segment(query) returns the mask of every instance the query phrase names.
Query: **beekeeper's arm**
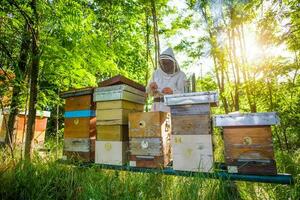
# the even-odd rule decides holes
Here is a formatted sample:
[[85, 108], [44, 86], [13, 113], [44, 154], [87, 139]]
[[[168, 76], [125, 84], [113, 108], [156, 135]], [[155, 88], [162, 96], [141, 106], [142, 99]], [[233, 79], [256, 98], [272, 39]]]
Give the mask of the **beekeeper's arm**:
[[186, 75], [182, 72], [181, 72], [176, 84], [176, 88], [173, 89], [173, 94], [177, 94], [184, 93], [184, 89], [186, 85]]
[[[151, 79], [149, 80], [146, 88], [146, 93], [152, 96], [154, 96], [153, 83], [155, 83], [156, 70], [152, 75]], [[152, 86], [152, 90], [151, 88]]]

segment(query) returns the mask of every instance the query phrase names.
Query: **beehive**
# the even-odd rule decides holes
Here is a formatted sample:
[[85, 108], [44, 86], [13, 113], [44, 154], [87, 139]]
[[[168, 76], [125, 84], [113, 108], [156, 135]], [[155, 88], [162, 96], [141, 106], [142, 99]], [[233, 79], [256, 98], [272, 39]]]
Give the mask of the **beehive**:
[[191, 93], [168, 95], [165, 96], [165, 104], [171, 107], [172, 130], [172, 139], [173, 161], [173, 169], [181, 171], [195, 171], [208, 172], [212, 170], [213, 164], [213, 156], [212, 133], [211, 118], [210, 107], [217, 105], [218, 98], [216, 92], [204, 92]]
[[82, 88], [84, 89], [73, 90], [62, 93], [61, 97], [66, 99], [65, 102], [65, 111], [64, 118], [65, 116], [64, 141], [64, 155], [69, 159], [88, 161], [94, 160], [95, 154], [96, 123], [95, 110], [95, 104], [92, 99], [93, 88]]
[[172, 135], [173, 159], [173, 165], [175, 170], [186, 171], [195, 171], [210, 172], [213, 167], [213, 155], [212, 142], [211, 135]]
[[[127, 162], [128, 158], [128, 117], [129, 113], [143, 111], [144, 107], [145, 99], [145, 93], [133, 87], [124, 84], [118, 85], [109, 86], [107, 81], [105, 83], [106, 87], [101, 87], [96, 89], [94, 95], [94, 100], [96, 103], [97, 131], [96, 154], [96, 163], [114, 165], [123, 165]], [[111, 83], [115, 85], [115, 82]]]
[[96, 154], [95, 161], [96, 163], [112, 165], [123, 165], [127, 162], [128, 158], [128, 142], [124, 141], [96, 141]]
[[229, 172], [232, 173], [248, 174], [269, 175], [277, 175], [276, 164], [274, 157], [272, 138], [271, 126], [280, 123], [276, 113], [252, 113], [250, 114], [239, 114], [219, 115], [215, 116], [215, 126], [222, 127], [223, 133], [225, 152], [225, 161]]
[[170, 160], [170, 156], [171, 152], [170, 147], [170, 117], [169, 113], [161, 112], [140, 112], [129, 114], [129, 136], [130, 166], [139, 167], [157, 168], [161, 168], [166, 167]]
[[[42, 147], [44, 143], [45, 139], [45, 135], [47, 124], [48, 119], [50, 116], [50, 112], [48, 111], [41, 111], [37, 110], [36, 112], [35, 127], [33, 139], [34, 145], [36, 147]], [[20, 112], [16, 117], [15, 121], [13, 137], [15, 144], [19, 145], [20, 144], [24, 143], [26, 136], [25, 137], [27, 118], [24, 112]], [[1, 124], [0, 138], [0, 142], [4, 142], [6, 137], [6, 131], [8, 120], [8, 112], [4, 112], [3, 116], [1, 112], [0, 122]]]

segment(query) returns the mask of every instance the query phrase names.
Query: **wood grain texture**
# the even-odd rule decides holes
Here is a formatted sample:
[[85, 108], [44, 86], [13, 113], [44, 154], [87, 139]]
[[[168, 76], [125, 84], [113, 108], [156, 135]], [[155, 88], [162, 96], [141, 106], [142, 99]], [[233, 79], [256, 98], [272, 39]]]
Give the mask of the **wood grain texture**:
[[225, 157], [227, 161], [238, 159], [268, 159], [273, 160], [274, 158], [273, 145], [272, 141], [271, 126], [259, 126], [257, 127], [225, 127], [223, 130], [224, 137], [225, 153]]
[[183, 105], [171, 106], [171, 114], [172, 116], [177, 115], [200, 115], [198, 114], [210, 115], [210, 105], [208, 104], [201, 104], [195, 105], [189, 104], [187, 105]]
[[245, 162], [247, 161], [242, 162], [238, 161], [234, 161], [230, 163], [227, 164], [227, 166], [229, 173], [249, 174], [252, 175], [276, 175], [277, 173], [276, 164], [275, 160], [266, 160], [263, 162], [257, 162], [253, 161]]
[[97, 102], [96, 106], [97, 110], [102, 110], [119, 109], [125, 109], [130, 110], [143, 111], [145, 105], [123, 100], [115, 100], [115, 101]]
[[94, 110], [95, 108], [95, 103], [93, 102], [92, 95], [83, 95], [85, 96], [80, 96], [70, 97], [66, 98], [65, 103], [65, 111], [85, 110]]
[[165, 154], [169, 153], [170, 149], [170, 141], [165, 141], [169, 139], [163, 138], [130, 138], [129, 146], [130, 148], [130, 154], [133, 155], [153, 156], [161, 156]]
[[83, 152], [88, 152], [92, 151], [91, 146], [91, 141], [90, 139], [82, 138], [67, 138], [69, 139], [64, 139], [64, 151], [68, 151]]
[[172, 116], [172, 134], [177, 135], [200, 135], [211, 134], [211, 121], [209, 115], [182, 115], [178, 116], [174, 115], [176, 116]]
[[137, 113], [133, 113], [129, 114], [129, 137], [140, 137], [145, 138], [147, 137], [152, 138], [156, 137], [160, 138], [161, 137], [165, 137], [169, 135], [171, 130], [170, 127], [170, 122], [169, 113], [161, 112], [141, 112]]
[[85, 87], [87, 88], [74, 89], [60, 93], [60, 97], [63, 98], [73, 97], [80, 96], [89, 95], [93, 95], [94, 89], [93, 87]]
[[183, 171], [191, 171], [208, 172], [212, 170], [213, 166], [213, 154], [212, 139], [211, 135], [172, 135], [171, 140], [173, 151], [173, 169]]
[[245, 174], [275, 175], [277, 173], [276, 168], [276, 164], [274, 160], [274, 154], [272, 138], [271, 127], [269, 126], [238, 126], [236, 127], [224, 127], [223, 132], [224, 137], [225, 155], [225, 161], [228, 166], [236, 166], [238, 173]]
[[97, 140], [106, 141], [128, 141], [128, 126], [126, 125], [99, 125], [101, 126], [97, 126]]
[[64, 138], [86, 138], [95, 137], [96, 135], [96, 117], [92, 117], [88, 118], [65, 118], [65, 121]]
[[103, 81], [98, 84], [101, 87], [114, 85], [125, 84], [142, 91], [145, 92], [145, 87], [142, 85], [125, 77], [121, 75], [117, 75], [117, 76], [111, 78]]
[[158, 156], [140, 156], [130, 155], [129, 158], [129, 164], [131, 167], [135, 167], [152, 168], [163, 168], [167, 167], [167, 166], [170, 161], [170, 155]]
[[272, 136], [271, 127], [269, 126], [263, 126], [243, 127], [237, 126], [239, 127], [226, 127], [223, 129], [224, 139], [225, 144], [232, 145], [244, 145], [245, 141], [245, 137], [250, 137], [251, 141], [251, 145], [268, 145], [272, 144]]
[[268, 159], [274, 159], [274, 157], [273, 146], [269, 146], [265, 145], [261, 146], [252, 146], [254, 145], [249, 146], [245, 146], [237, 147], [230, 145], [226, 145], [225, 148], [225, 159], [227, 163], [233, 161], [231, 160], [240, 159], [258, 160], [261, 159], [263, 160]]
[[123, 165], [127, 162], [128, 158], [128, 142], [112, 141], [96, 141], [96, 146], [95, 163], [105, 164], [114, 165]]
[[109, 110], [96, 110], [97, 124], [98, 125], [127, 125], [128, 123], [128, 117], [129, 113], [138, 112], [134, 110], [120, 109], [111, 109]]

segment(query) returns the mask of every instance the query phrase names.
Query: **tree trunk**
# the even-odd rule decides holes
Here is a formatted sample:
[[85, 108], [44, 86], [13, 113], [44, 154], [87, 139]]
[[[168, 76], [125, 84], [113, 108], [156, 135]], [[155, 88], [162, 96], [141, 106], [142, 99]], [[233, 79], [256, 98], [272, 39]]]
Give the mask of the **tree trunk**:
[[12, 145], [14, 143], [13, 138], [14, 127], [15, 121], [16, 115], [17, 117], [20, 102], [19, 100], [20, 98], [21, 86], [24, 80], [28, 58], [29, 49], [30, 45], [30, 41], [29, 28], [27, 22], [25, 22], [23, 35], [21, 44], [20, 49], [19, 59], [17, 68], [15, 68], [15, 73], [16, 77], [14, 83], [12, 98], [10, 106], [10, 112], [8, 120], [7, 130], [6, 137], [6, 144]]
[[33, 140], [35, 124], [36, 108], [37, 100], [38, 88], [38, 80], [39, 68], [40, 56], [39, 43], [38, 16], [37, 9], [36, 0], [32, 0], [31, 4], [31, 8], [33, 12], [33, 16], [34, 22], [33, 27], [31, 31], [32, 41], [32, 62], [30, 74], [31, 74], [30, 87], [30, 92], [29, 109], [27, 125], [26, 137], [25, 144], [25, 159], [29, 160], [31, 157], [32, 142]]
[[249, 81], [247, 75], [246, 63], [246, 59], [244, 45], [242, 41], [241, 30], [240, 32], [239, 27], [237, 27], [237, 31], [239, 43], [240, 48], [242, 53], [241, 52], [242, 67], [241, 69], [243, 77], [245, 87], [246, 91], [246, 95], [248, 102], [249, 107], [251, 112], [254, 113], [256, 112], [256, 105], [252, 102], [251, 93], [250, 95]]
[[225, 113], [228, 113], [228, 104], [226, 98], [224, 94], [224, 82], [220, 82], [223, 81], [220, 79], [218, 67], [217, 58], [216, 54], [214, 53], [217, 48], [216, 40], [215, 37], [210, 29], [211, 29], [209, 22], [208, 16], [206, 11], [204, 7], [200, 7], [200, 10], [204, 18], [207, 25], [207, 30], [209, 34], [210, 39], [209, 42], [211, 46], [211, 55], [213, 59], [214, 66], [214, 70], [216, 75], [217, 83], [220, 93], [220, 97], [222, 102], [224, 106]]
[[157, 18], [156, 5], [155, 0], [151, 0], [151, 6], [153, 21], [153, 31], [155, 46], [155, 69], [157, 69], [159, 61], [160, 51], [159, 37], [158, 30], [158, 25]]

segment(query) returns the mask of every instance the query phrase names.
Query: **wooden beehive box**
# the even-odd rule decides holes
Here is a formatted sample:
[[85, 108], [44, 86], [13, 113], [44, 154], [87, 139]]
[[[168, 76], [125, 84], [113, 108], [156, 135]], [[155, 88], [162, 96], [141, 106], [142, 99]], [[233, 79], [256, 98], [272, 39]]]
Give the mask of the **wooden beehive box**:
[[97, 109], [96, 113], [97, 119], [97, 125], [128, 125], [128, 114], [134, 112], [142, 111], [144, 106], [145, 100], [145, 93], [141, 91], [127, 85], [115, 85], [113, 86], [101, 87], [96, 89], [94, 95], [94, 101], [97, 102]]
[[[42, 147], [44, 143], [47, 124], [48, 119], [50, 116], [50, 112], [48, 111], [41, 111], [37, 110], [36, 112], [35, 127], [33, 139], [33, 143], [35, 147]], [[16, 117], [15, 123], [14, 126], [14, 140], [15, 144], [19, 145], [24, 143], [26, 136], [25, 134], [27, 119], [25, 112], [20, 112]], [[0, 141], [0, 142], [4, 142], [6, 137], [6, 131], [8, 120], [8, 116], [9, 116], [8, 112], [4, 113], [4, 115], [1, 114], [0, 120], [1, 124]]]
[[126, 125], [98, 125], [97, 128], [97, 140], [106, 141], [128, 141], [128, 126]]
[[61, 94], [61, 97], [66, 99], [65, 104], [65, 111], [64, 118], [65, 116], [64, 141], [64, 155], [68, 158], [73, 158], [77, 160], [81, 160], [86, 161], [94, 160], [95, 149], [96, 129], [95, 104], [92, 97], [93, 92], [94, 88], [85, 88], [81, 89], [75, 90], [65, 92]]
[[120, 141], [96, 141], [96, 148], [95, 163], [111, 165], [123, 165], [127, 162], [128, 158], [128, 142]]
[[117, 76], [110, 78], [99, 83], [99, 86], [102, 87], [116, 85], [120, 85], [125, 84], [130, 86], [141, 91], [145, 92], [145, 87], [142, 85], [125, 77], [121, 75], [117, 75]]
[[212, 130], [210, 112], [210, 106], [216, 106], [218, 101], [217, 93], [213, 92], [197, 92], [195, 93], [190, 93], [170, 95], [165, 95], [165, 101], [166, 105], [170, 106], [171, 110], [172, 126], [172, 134], [177, 135], [200, 135], [211, 134]]
[[64, 149], [63, 155], [70, 159], [85, 161], [89, 161], [94, 160], [95, 154], [95, 139], [85, 138], [65, 138], [64, 141]]
[[169, 95], [165, 95], [165, 104], [171, 107], [172, 131], [172, 135], [173, 169], [183, 171], [192, 171], [207, 172], [211, 171], [213, 164], [212, 126], [211, 125], [210, 106], [216, 106], [218, 102], [218, 97], [216, 92], [196, 92], [194, 93], [189, 93]]
[[273, 175], [277, 174], [275, 158], [274, 157], [272, 137], [271, 126], [280, 123], [276, 113], [253, 113], [251, 114], [241, 114], [219, 115], [215, 116], [215, 126], [223, 128], [223, 134], [225, 151], [225, 160], [229, 172], [232, 173], [251, 174], [266, 175]]
[[156, 138], [167, 137], [170, 133], [170, 118], [169, 113], [163, 112], [137, 112], [135, 113], [130, 113], [129, 116], [129, 137], [132, 138]]
[[212, 139], [211, 135], [172, 135], [173, 159], [173, 170], [186, 171], [211, 172], [213, 166], [213, 150]]
[[129, 114], [129, 140], [130, 154], [130, 165], [135, 167], [139, 167], [158, 168], [166, 167], [170, 160], [170, 156], [171, 152], [170, 147], [170, 133], [171, 129], [170, 124], [170, 117], [169, 113], [161, 112], [141, 112], [137, 113], [133, 113]]

